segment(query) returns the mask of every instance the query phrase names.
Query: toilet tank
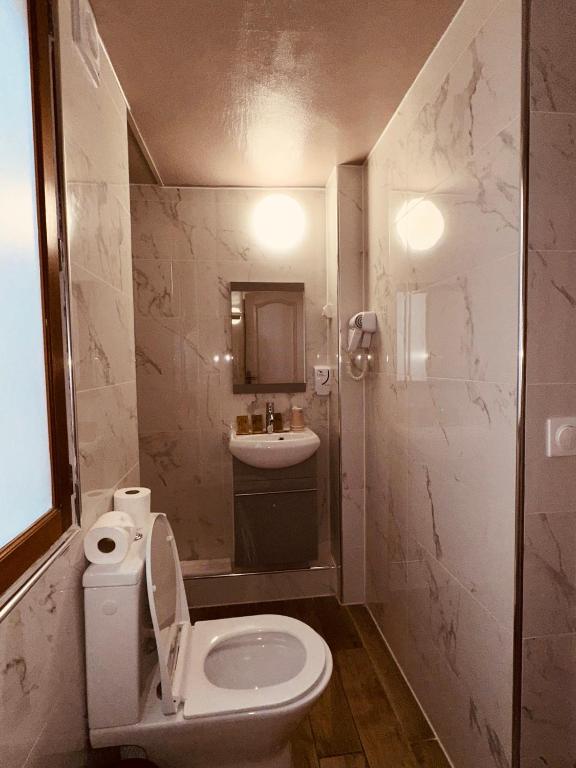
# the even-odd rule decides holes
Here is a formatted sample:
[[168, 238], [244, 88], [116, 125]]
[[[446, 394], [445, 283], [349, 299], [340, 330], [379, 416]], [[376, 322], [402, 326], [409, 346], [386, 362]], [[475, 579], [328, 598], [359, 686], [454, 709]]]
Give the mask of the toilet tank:
[[85, 615], [86, 669], [88, 717], [90, 729], [121, 726], [138, 722], [141, 718], [146, 683], [155, 660], [150, 642], [151, 625], [148, 607], [145, 572], [145, 558], [146, 536], [133, 543], [124, 561], [116, 565], [89, 565], [83, 576]]

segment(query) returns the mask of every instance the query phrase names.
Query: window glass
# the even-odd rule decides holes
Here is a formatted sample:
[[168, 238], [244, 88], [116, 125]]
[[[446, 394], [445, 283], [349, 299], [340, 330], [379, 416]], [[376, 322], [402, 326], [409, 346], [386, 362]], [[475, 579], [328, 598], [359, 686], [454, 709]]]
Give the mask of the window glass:
[[53, 503], [49, 441], [37, 218], [27, 7], [25, 0], [0, 0], [0, 91], [3, 103], [0, 112], [0, 512], [0, 548], [16, 537], [52, 508]]

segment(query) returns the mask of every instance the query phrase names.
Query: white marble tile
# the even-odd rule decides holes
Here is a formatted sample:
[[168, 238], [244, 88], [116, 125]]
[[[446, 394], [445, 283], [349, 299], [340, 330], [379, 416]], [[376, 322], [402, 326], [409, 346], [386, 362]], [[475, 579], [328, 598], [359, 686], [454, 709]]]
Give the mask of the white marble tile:
[[[433, 378], [458, 378], [481, 381], [515, 382], [517, 375], [517, 351], [518, 281], [519, 259], [517, 252], [495, 261], [491, 261], [446, 282], [436, 284], [427, 289], [411, 294], [411, 311], [407, 314], [411, 332], [407, 338], [405, 354], [410, 357], [426, 354], [426, 374]], [[425, 338], [425, 350], [421, 348], [421, 336]]]
[[82, 570], [76, 566], [84, 560], [82, 551], [75, 547], [73, 562], [69, 559], [70, 551], [64, 557], [75, 578], [69, 581], [70, 571], [57, 561], [0, 624], [0, 695], [3, 705], [0, 709], [0, 742], [3, 768], [21, 768], [33, 748], [43, 751], [43, 745], [36, 741], [48, 722], [61, 728], [66, 721], [66, 735], [62, 740], [63, 766], [74, 766], [78, 753], [85, 757], [87, 747], [84, 717], [85, 707], [80, 574]]
[[467, 50], [469, 43], [502, 0], [469, 0], [463, 2], [445, 32], [439, 45], [433, 51], [403, 99], [394, 118], [386, 127], [373, 153], [378, 154], [379, 150], [384, 149], [401, 136], [412, 123], [422, 108], [444, 80], [446, 73], [451, 71], [462, 55]]
[[142, 436], [140, 440], [140, 461], [143, 481], [152, 491], [156, 511], [167, 514], [174, 529], [181, 559], [185, 560], [232, 557], [232, 495], [231, 472], [226, 470], [224, 447], [219, 437], [215, 441], [211, 432], [184, 432], [158, 433]]
[[[360, 428], [354, 431], [342, 429], [340, 437], [341, 443], [341, 482], [343, 492], [350, 490], [356, 490], [364, 488], [364, 431]], [[346, 407], [345, 401], [342, 401], [342, 408]], [[361, 421], [359, 425], [361, 427]]]
[[131, 186], [131, 202], [130, 206], [132, 226], [132, 240], [133, 258], [141, 260], [154, 259], [171, 260], [174, 254], [173, 232], [171, 219], [165, 215], [165, 211], [158, 199], [151, 200], [141, 199], [140, 195], [134, 195], [134, 189], [140, 190], [144, 188]]
[[113, 385], [134, 379], [134, 321], [132, 295], [120, 291], [101, 281], [83, 268], [73, 264], [72, 269], [72, 326], [74, 353], [75, 384], [78, 390]]
[[[519, 136], [521, 12], [519, 0], [504, 0], [498, 3], [464, 3], [368, 161], [365, 182], [366, 229], [365, 302], [378, 313], [379, 332], [365, 389], [366, 457], [366, 594], [384, 633], [453, 762], [460, 768], [510, 764], [514, 570], [516, 420], [516, 349], [520, 192]], [[416, 197], [434, 203], [444, 220], [444, 231], [437, 244], [419, 253], [400, 239], [395, 219], [403, 203]]]
[[527, 380], [531, 384], [558, 382], [576, 382], [576, 362], [572, 354], [559, 354], [559, 350], [571, 349], [574, 339], [574, 323], [576, 316], [576, 251], [530, 251], [528, 257], [528, 287], [527, 291], [529, 332], [527, 338]]
[[523, 768], [539, 768], [546, 765], [562, 768], [570, 768], [576, 754], [576, 712], [574, 708], [574, 698], [576, 694], [576, 669], [574, 665], [576, 650], [576, 634], [564, 634], [525, 639], [523, 644], [522, 723], [521, 763]]
[[388, 465], [389, 490], [396, 516], [403, 521], [421, 546], [441, 560], [468, 589], [505, 625], [511, 625], [513, 597], [513, 567], [510, 555], [514, 548], [515, 472], [515, 393], [500, 385], [438, 380], [397, 389], [392, 395], [396, 410], [390, 409], [388, 448], [381, 460]]
[[180, 303], [181, 297], [179, 285], [177, 284], [173, 262], [162, 260], [144, 260], [134, 259], [133, 264], [134, 298], [134, 314], [143, 317], [177, 318], [181, 316], [181, 308]]
[[[365, 593], [364, 488], [364, 388], [362, 383], [352, 379], [347, 371], [347, 349], [348, 323], [351, 316], [364, 308], [363, 289], [364, 278], [363, 197], [363, 170], [360, 166], [338, 166], [332, 178], [333, 191], [329, 202], [333, 207], [326, 225], [332, 229], [332, 251], [326, 254], [330, 265], [329, 280], [334, 284], [327, 289], [338, 308], [339, 338], [335, 327], [331, 329], [329, 359], [336, 361], [339, 355], [338, 386], [331, 396], [333, 409], [339, 408], [338, 419], [330, 421], [330, 438], [335, 444], [333, 451], [340, 454], [340, 461], [334, 460], [332, 464], [333, 503], [337, 504], [334, 496], [341, 492], [342, 498], [334, 512], [335, 524], [341, 526], [340, 546], [342, 561], [342, 599], [348, 603], [363, 602]], [[340, 521], [335, 520], [339, 511]]]
[[532, 110], [546, 112], [576, 112], [576, 107], [576, 42], [571, 5], [563, 0], [533, 0], [530, 5], [530, 98]]
[[[520, 149], [519, 120], [516, 119], [493, 137], [487, 144], [439, 185], [424, 194], [416, 191], [390, 191], [388, 201], [390, 240], [390, 257], [389, 270], [396, 280], [423, 288], [497, 259], [519, 251], [520, 173]], [[412, 251], [401, 243], [396, 220], [403, 204], [420, 199], [436, 206], [443, 220], [444, 231], [437, 243], [422, 251]]]
[[371, 605], [374, 615], [410, 681], [420, 702], [439, 725], [439, 736], [453, 763], [464, 768], [491, 765], [508, 766], [510, 762], [511, 740], [511, 635], [502, 631], [497, 622], [432, 558], [426, 557], [424, 561], [408, 562], [402, 569], [391, 567], [380, 601]]
[[[126, 109], [120, 108], [117, 94], [112, 94], [110, 84], [111, 78], [108, 72], [97, 88], [94, 84], [72, 39], [71, 0], [59, 0], [59, 24], [61, 68], [65, 75], [62, 79], [62, 106], [65, 149], [65, 172], [67, 181], [105, 182], [110, 185], [118, 184], [125, 194], [125, 208], [129, 208], [127, 183], [128, 179], [127, 129]], [[105, 56], [102, 60], [103, 70], [110, 66]]]
[[[428, 191], [455, 172], [518, 116], [520, 108], [519, 102], [521, 59], [521, 4], [519, 0], [504, 0], [498, 6], [444, 79], [436, 91], [432, 93], [405, 137], [399, 139], [404, 158], [404, 187], [416, 191]], [[509, 98], [514, 93], [518, 98]]]
[[576, 303], [575, 239], [573, 221], [575, 185], [576, 82], [573, 69], [575, 39], [570, 4], [537, 0], [530, 4], [530, 165], [529, 191], [528, 318], [526, 422], [524, 597], [521, 763], [528, 768], [545, 765], [567, 768], [575, 762], [576, 748], [574, 736], [574, 695], [576, 678], [574, 674], [576, 583], [574, 568], [574, 523], [575, 457], [546, 458], [545, 453], [545, 421], [551, 415], [571, 415], [576, 394], [575, 383], [573, 316]]
[[94, 183], [68, 183], [67, 188], [67, 227], [71, 260], [102, 280], [125, 292], [131, 291], [132, 278], [131, 273], [131, 232], [130, 213], [117, 198], [118, 187], [112, 188], [104, 182]]
[[576, 401], [576, 384], [553, 384], [531, 385], [527, 386], [526, 405], [526, 428], [525, 473], [526, 478], [525, 507], [526, 514], [536, 514], [542, 512], [568, 511], [574, 507], [573, 500], [576, 493], [576, 456], [548, 458], [545, 453], [545, 439], [546, 419], [551, 415], [571, 415]]
[[527, 637], [541, 635], [562, 634], [576, 631], [576, 511], [566, 511], [547, 514], [543, 512], [539, 514], [527, 515], [525, 519], [524, 589], [524, 602], [523, 635]]
[[125, 475], [138, 461], [138, 429], [135, 381], [109, 387], [84, 391], [77, 393], [78, 433], [82, 493], [105, 490], [115, 487], [117, 481]]
[[575, 145], [576, 125], [576, 115], [545, 113], [533, 113], [531, 117], [530, 134], [530, 174], [529, 178], [530, 198], [530, 215], [528, 221], [528, 235], [530, 248], [534, 250], [576, 250], [576, 234], [573, 224], [573, 202], [576, 197], [576, 149]]

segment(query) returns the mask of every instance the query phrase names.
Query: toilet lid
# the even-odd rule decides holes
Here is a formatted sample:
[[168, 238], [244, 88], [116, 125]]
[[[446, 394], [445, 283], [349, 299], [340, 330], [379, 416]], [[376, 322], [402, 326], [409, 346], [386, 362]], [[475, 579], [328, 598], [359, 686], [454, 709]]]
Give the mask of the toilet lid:
[[146, 551], [146, 574], [149, 605], [158, 653], [160, 678], [162, 693], [162, 709], [165, 714], [173, 714], [177, 709], [180, 698], [177, 692], [176, 675], [181, 646], [190, 626], [187, 604], [178, 553], [173, 532], [165, 515], [157, 513], [154, 517], [148, 537]]

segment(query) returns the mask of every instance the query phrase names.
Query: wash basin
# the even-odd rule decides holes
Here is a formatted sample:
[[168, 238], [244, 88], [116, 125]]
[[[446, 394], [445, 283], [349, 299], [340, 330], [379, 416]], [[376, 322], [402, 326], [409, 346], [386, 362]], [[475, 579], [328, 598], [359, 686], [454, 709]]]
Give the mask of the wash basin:
[[235, 430], [231, 430], [229, 445], [230, 452], [238, 459], [248, 465], [259, 468], [267, 468], [271, 469], [289, 467], [300, 463], [311, 457], [317, 450], [320, 444], [320, 439], [311, 429], [306, 428], [301, 432], [280, 432], [269, 434], [238, 435]]

